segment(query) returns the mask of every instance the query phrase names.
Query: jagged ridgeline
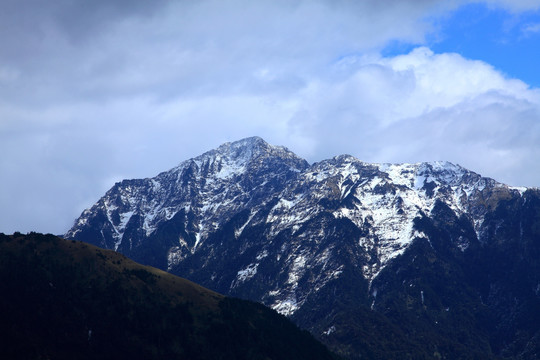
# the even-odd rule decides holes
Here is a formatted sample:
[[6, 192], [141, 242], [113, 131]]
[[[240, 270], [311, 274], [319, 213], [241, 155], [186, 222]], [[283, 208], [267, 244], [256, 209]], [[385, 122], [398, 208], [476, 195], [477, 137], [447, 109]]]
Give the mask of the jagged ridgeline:
[[180, 275], [218, 292], [260, 302], [287, 316], [335, 350], [351, 359], [378, 358], [489, 358], [506, 357], [535, 358], [540, 344], [540, 194], [538, 190], [507, 186], [448, 162], [408, 164], [370, 164], [345, 154], [311, 165], [284, 147], [273, 146], [255, 137], [227, 144], [189, 160], [153, 178], [123, 181], [114, 185], [93, 207], [84, 211], [66, 236], [118, 251], [138, 261]]
[[301, 331], [286, 318], [257, 303], [228, 298], [183, 279], [157, 269], [140, 265], [118, 253], [75, 241], [69, 241], [53, 236], [32, 233], [28, 235], [16, 234], [12, 236], [0, 235], [0, 336], [2, 340], [0, 358], [5, 359], [255, 359], [330, 359], [334, 358], [323, 345], [317, 342], [306, 332]]

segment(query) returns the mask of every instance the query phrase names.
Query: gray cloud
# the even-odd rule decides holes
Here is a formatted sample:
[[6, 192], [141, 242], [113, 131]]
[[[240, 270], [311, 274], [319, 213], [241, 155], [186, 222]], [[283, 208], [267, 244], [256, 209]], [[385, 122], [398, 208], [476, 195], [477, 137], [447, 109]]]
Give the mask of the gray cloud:
[[442, 159], [458, 162], [482, 173], [516, 185], [540, 185], [540, 176], [532, 161], [538, 154], [539, 93], [521, 82], [505, 78], [487, 64], [470, 61], [454, 54], [436, 56], [423, 47], [406, 56], [384, 59], [377, 54], [392, 39], [421, 45], [426, 34], [436, 30], [429, 20], [458, 7], [459, 1], [264, 1], [73, 1], [7, 0], [0, 3], [0, 192], [0, 232], [25, 231], [64, 232], [79, 213], [98, 199], [116, 181], [124, 178], [149, 177], [220, 144], [256, 134], [272, 143], [285, 145], [313, 162], [342, 153], [350, 153], [367, 161], [418, 161]]
[[15, 80], [4, 85], [3, 98], [12, 94], [12, 100], [22, 93], [32, 96], [28, 100], [50, 102], [56, 98], [71, 99], [81, 96], [100, 97], [149, 93], [160, 98], [201, 92], [267, 91], [289, 85], [294, 87], [302, 84], [302, 78], [323, 70], [328, 63], [345, 54], [379, 47], [392, 37], [417, 42], [422, 41], [426, 25], [417, 21], [431, 2], [394, 2], [384, 11], [379, 11], [377, 2], [352, 2], [300, 1], [295, 2], [201, 1], [153, 2], [141, 1], [124, 7], [121, 2], [96, 1], [54, 2], [44, 6], [31, 1], [22, 6], [9, 1], [3, 5], [1, 41], [5, 50], [0, 57], [4, 71], [14, 74]]

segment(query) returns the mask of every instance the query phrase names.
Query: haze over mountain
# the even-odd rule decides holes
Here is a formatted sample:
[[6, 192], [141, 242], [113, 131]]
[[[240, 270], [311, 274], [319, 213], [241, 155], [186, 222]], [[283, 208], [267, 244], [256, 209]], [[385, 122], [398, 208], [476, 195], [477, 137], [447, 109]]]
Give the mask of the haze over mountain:
[[540, 345], [540, 190], [507, 186], [449, 162], [406, 164], [369, 164], [348, 155], [337, 156], [311, 165], [284, 147], [270, 145], [260, 138], [254, 137], [222, 145], [153, 178], [117, 182], [93, 207], [84, 211], [65, 237], [86, 241], [105, 248], [117, 250], [138, 261], [178, 274], [219, 292], [261, 302], [286, 315], [347, 358], [495, 358], [500, 357], [534, 359]]

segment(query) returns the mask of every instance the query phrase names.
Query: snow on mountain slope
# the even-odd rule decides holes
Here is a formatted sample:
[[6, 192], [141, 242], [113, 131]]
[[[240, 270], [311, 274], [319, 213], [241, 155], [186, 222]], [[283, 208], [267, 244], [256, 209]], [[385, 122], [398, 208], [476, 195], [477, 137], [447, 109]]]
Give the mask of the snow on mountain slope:
[[[474, 206], [476, 198], [481, 197], [486, 188], [511, 189], [506, 186], [469, 171], [459, 166], [446, 162], [407, 164], [368, 164], [346, 154], [313, 165], [301, 174], [297, 183], [286, 188], [280, 196], [280, 200], [271, 211], [267, 220], [272, 226], [271, 234], [276, 234], [287, 228], [298, 229], [308, 220], [321, 212], [329, 210], [328, 203], [333, 202], [330, 209], [335, 218], [348, 218], [361, 229], [368, 223], [372, 230], [367, 237], [359, 239], [359, 246], [369, 252], [374, 249], [378, 259], [364, 269], [364, 276], [371, 279], [392, 259], [403, 252], [415, 237], [426, 236], [413, 229], [413, 220], [422, 213], [429, 214], [436, 201], [442, 201], [459, 215], [469, 213]], [[485, 210], [477, 209], [472, 215], [476, 225], [480, 225]]]
[[[525, 253], [514, 254], [517, 260], [537, 252], [538, 225], [535, 219], [540, 219], [540, 196], [538, 190], [510, 187], [448, 162], [436, 162], [409, 164], [369, 164], [349, 155], [341, 155], [311, 165], [283, 147], [269, 145], [260, 138], [254, 137], [222, 145], [153, 178], [128, 180], [117, 183], [90, 209], [85, 210], [65, 236], [121, 252], [137, 261], [164, 269], [222, 293], [261, 302], [294, 320], [320, 338], [339, 347], [343, 341], [357, 350], [364, 348], [356, 335], [357, 321], [347, 320], [360, 311], [378, 311], [401, 314], [415, 303], [424, 311], [436, 291], [447, 291], [437, 283], [440, 276], [447, 278], [449, 291], [437, 301], [440, 306], [451, 298], [463, 310], [473, 301], [480, 309], [486, 301], [492, 301], [497, 315], [498, 303], [508, 307], [512, 299], [499, 299], [493, 291], [505, 286], [490, 274], [479, 274], [478, 261], [485, 269], [495, 269], [481, 251], [506, 261], [503, 255], [524, 249]], [[472, 279], [458, 299], [453, 299], [457, 284], [465, 279]], [[539, 278], [532, 276], [526, 288], [537, 289]], [[447, 306], [434, 316], [442, 321], [451, 307]], [[439, 262], [438, 275], [429, 277], [432, 264]], [[416, 289], [416, 284], [431, 282], [431, 292], [424, 288]], [[537, 273], [534, 261], [529, 261], [532, 275]], [[463, 314], [466, 323], [470, 313]]]
[[[470, 218], [479, 237], [483, 218], [495, 193], [505, 196], [520, 194], [520, 189], [513, 189], [448, 162], [405, 164], [368, 164], [348, 155], [343, 155], [311, 165], [283, 147], [271, 146], [257, 136], [222, 145], [151, 179], [127, 180], [118, 183], [90, 209], [84, 211], [66, 237], [84, 240], [134, 256], [140, 261], [174, 270], [200, 258], [202, 269], [187, 269], [183, 276], [206, 271], [214, 274], [203, 284], [224, 292], [241, 295], [241, 286], [258, 281], [266, 275], [282, 279], [269, 284], [261, 293], [251, 297], [264, 301], [283, 314], [291, 315], [314, 293], [331, 281], [340, 277], [345, 267], [338, 256], [343, 246], [332, 237], [338, 232], [335, 221], [344, 221], [354, 228], [350, 251], [357, 254], [350, 266], [360, 268], [364, 278], [370, 283], [390, 261], [403, 253], [415, 238], [426, 238], [425, 234], [415, 229], [414, 220], [431, 212], [436, 202], [443, 202], [459, 216], [464, 215]], [[232, 271], [226, 276], [212, 269], [212, 261]], [[310, 287], [302, 291], [299, 284], [310, 273]], [[235, 240], [225, 240], [224, 229], [230, 227]], [[221, 259], [220, 254], [226, 251], [232, 252], [227, 259]], [[469, 245], [465, 239], [459, 247], [464, 251]], [[318, 275], [311, 274], [312, 269], [320, 269]]]
[[[186, 245], [187, 249], [179, 248], [193, 252], [207, 236], [237, 212], [263, 201], [265, 196], [280, 190], [289, 178], [294, 176], [308, 166], [307, 162], [283, 147], [271, 146], [258, 137], [254, 137], [222, 145], [193, 159], [187, 160], [176, 167], [151, 179], [133, 180], [125, 180], [117, 184], [110, 190], [90, 209], [85, 210], [72, 228], [66, 234], [66, 238], [78, 238], [85, 229], [98, 228], [99, 245], [117, 250], [121, 248], [131, 249], [153, 234], [162, 223], [170, 220], [181, 210], [190, 215], [193, 227], [192, 234], [196, 240], [194, 244]], [[137, 236], [126, 236], [126, 231], [130, 227], [136, 227]], [[187, 244], [186, 239], [179, 239], [179, 245]]]

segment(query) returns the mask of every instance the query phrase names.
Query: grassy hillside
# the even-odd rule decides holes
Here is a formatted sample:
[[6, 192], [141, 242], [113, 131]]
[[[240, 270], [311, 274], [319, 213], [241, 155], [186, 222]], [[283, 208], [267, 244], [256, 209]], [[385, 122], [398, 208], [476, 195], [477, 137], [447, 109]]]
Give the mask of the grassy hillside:
[[332, 355], [306, 332], [300, 330], [285, 318], [259, 304], [225, 297], [186, 280], [156, 269], [140, 265], [115, 252], [100, 249], [84, 243], [64, 240], [55, 236], [32, 233], [27, 235], [17, 234], [9, 236], [0, 233], [0, 336], [3, 344], [0, 348], [0, 358], [7, 359], [191, 359], [332, 359]]

